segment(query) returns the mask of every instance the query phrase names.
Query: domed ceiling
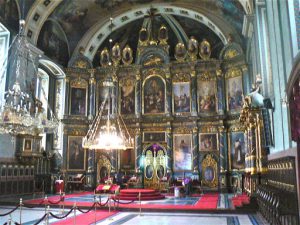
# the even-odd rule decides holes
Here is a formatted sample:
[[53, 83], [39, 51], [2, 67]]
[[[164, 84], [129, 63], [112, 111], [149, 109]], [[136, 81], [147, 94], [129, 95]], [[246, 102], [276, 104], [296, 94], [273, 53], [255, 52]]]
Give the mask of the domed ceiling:
[[[4, 23], [10, 30], [18, 31], [18, 21], [19, 17], [26, 18], [27, 22], [27, 35], [30, 41], [44, 51], [46, 56], [65, 67], [72, 56], [76, 55], [82, 46], [85, 50], [85, 55], [93, 62], [94, 66], [99, 66], [99, 52], [105, 46], [109, 47], [108, 38], [112, 38], [116, 42], [120, 43], [122, 48], [128, 43], [134, 50], [137, 45], [139, 31], [149, 16], [146, 12], [151, 8], [157, 11], [154, 17], [154, 32], [158, 30], [161, 24], [165, 24], [169, 31], [170, 56], [172, 56], [173, 50], [175, 46], [179, 41], [185, 43], [192, 35], [200, 42], [205, 38], [211, 43], [212, 49], [212, 57], [217, 58], [226, 41], [228, 34], [232, 34], [237, 42], [243, 45], [244, 41], [242, 34], [243, 19], [245, 14], [245, 5], [242, 5], [239, 0], [139, 0], [47, 0], [28, 0], [24, 1], [20, 0], [0, 0], [0, 22]], [[109, 18], [114, 17], [112, 27], [109, 27], [110, 23]]]

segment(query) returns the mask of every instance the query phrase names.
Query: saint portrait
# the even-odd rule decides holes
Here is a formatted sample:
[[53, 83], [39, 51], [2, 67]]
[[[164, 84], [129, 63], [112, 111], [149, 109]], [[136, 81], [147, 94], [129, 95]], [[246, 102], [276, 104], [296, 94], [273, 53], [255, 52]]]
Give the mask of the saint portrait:
[[242, 108], [243, 102], [243, 96], [242, 81], [242, 77], [240, 76], [236, 77], [233, 77], [228, 79], [227, 82], [227, 105], [229, 110], [237, 110], [241, 108]]
[[126, 149], [128, 150], [121, 151], [121, 167], [124, 169], [133, 169], [134, 167], [135, 160], [133, 159], [135, 159], [135, 155], [134, 150], [130, 149]]
[[24, 139], [24, 151], [32, 151], [32, 140], [30, 139]]
[[145, 169], [145, 176], [147, 179], [151, 179], [153, 176], [154, 168], [153, 170], [153, 165], [147, 165]]
[[231, 164], [231, 168], [234, 169], [243, 169], [245, 166], [245, 150], [244, 133], [242, 132], [233, 132], [231, 133], [230, 144], [231, 148], [230, 152]]
[[217, 134], [201, 134], [199, 135], [200, 143], [200, 151], [214, 151], [218, 150], [218, 147]]
[[[108, 96], [109, 88], [107, 87], [105, 87], [101, 85], [99, 85], [98, 94], [98, 110], [100, 110], [103, 105], [103, 111], [104, 109], [103, 113], [106, 114], [107, 114], [108, 110], [108, 98], [107, 100]], [[106, 102], [104, 101], [106, 100]], [[105, 105], [104, 103], [105, 102]]]
[[135, 88], [134, 83], [132, 80], [131, 82], [127, 82], [123, 85], [120, 87], [121, 91], [120, 93], [121, 95], [121, 103], [120, 101], [121, 113], [124, 114], [134, 114], [135, 110], [135, 99], [134, 101], [135, 95]]
[[84, 150], [82, 146], [82, 137], [78, 136], [70, 136], [68, 139], [68, 169], [71, 170], [84, 170], [85, 164], [85, 154]]
[[175, 134], [173, 138], [173, 142], [174, 166], [174, 170], [177, 171], [188, 171], [192, 169], [192, 150], [191, 145], [192, 141], [192, 136], [189, 134]]
[[209, 166], [207, 168], [206, 166], [204, 173], [204, 177], [206, 181], [211, 182], [214, 180], [214, 171], [213, 167]]
[[158, 113], [164, 113], [165, 111], [165, 85], [161, 77], [156, 76], [152, 76], [145, 81], [143, 89], [144, 90], [143, 95], [144, 93], [144, 114], [149, 113], [153, 114]]
[[86, 89], [84, 88], [73, 88], [72, 86], [71, 91], [71, 110], [70, 114], [73, 115], [86, 115]]
[[198, 102], [199, 112], [202, 113], [208, 113], [215, 112], [216, 110], [216, 98], [215, 94], [216, 90], [216, 83], [214, 80], [208, 81], [198, 80]]
[[156, 170], [157, 174], [157, 176], [160, 180], [161, 179], [164, 177], [165, 171], [164, 167], [161, 165], [160, 164], [157, 168], [157, 172]]
[[179, 82], [173, 84], [173, 109], [175, 113], [190, 112], [190, 83], [188, 82]]

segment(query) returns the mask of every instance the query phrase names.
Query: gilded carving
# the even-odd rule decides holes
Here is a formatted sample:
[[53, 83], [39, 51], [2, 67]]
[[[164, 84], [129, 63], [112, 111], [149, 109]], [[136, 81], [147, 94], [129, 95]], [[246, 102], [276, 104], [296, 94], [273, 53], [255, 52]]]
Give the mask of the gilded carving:
[[70, 84], [72, 86], [70, 87], [79, 88], [87, 88], [88, 86], [88, 85], [87, 81], [81, 78], [81, 76], [80, 76], [76, 79], [72, 80]]
[[242, 72], [241, 69], [240, 69], [236, 67], [232, 67], [234, 68], [230, 68], [227, 72], [226, 71], [225, 78], [229, 78], [234, 77], [242, 76]]

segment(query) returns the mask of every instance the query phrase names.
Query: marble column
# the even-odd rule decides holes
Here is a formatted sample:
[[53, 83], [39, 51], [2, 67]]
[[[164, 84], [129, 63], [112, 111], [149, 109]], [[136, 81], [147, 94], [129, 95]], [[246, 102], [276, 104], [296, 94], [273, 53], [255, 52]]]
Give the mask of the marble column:
[[192, 98], [191, 105], [191, 115], [193, 116], [197, 116], [197, 79], [196, 72], [193, 68], [193, 71], [191, 73], [191, 100]]
[[137, 75], [136, 73], [136, 77], [135, 92], [135, 113], [137, 118], [141, 118], [142, 106], [141, 101], [142, 95], [141, 78], [140, 71]]
[[70, 86], [70, 81], [69, 77], [65, 77], [65, 102], [64, 113], [65, 115], [69, 115], [70, 110], [69, 109], [70, 105], [69, 107], [69, 102]]
[[228, 181], [226, 181], [226, 175], [228, 171], [228, 164], [229, 166], [228, 159], [228, 152], [226, 151], [227, 149], [227, 137], [226, 132], [223, 126], [221, 127], [219, 127], [219, 166], [219, 184], [221, 191], [226, 189]]
[[192, 166], [193, 172], [199, 174], [199, 164], [198, 166], [199, 158], [199, 145], [198, 132], [198, 128], [196, 125], [193, 129], [192, 134], [192, 153], [193, 157]]
[[216, 72], [217, 76], [217, 94], [216, 92], [217, 98], [217, 113], [222, 115], [223, 113], [224, 115], [225, 105], [225, 90], [224, 77], [222, 76], [222, 72], [221, 70], [217, 70]]
[[88, 119], [91, 120], [92, 120], [96, 113], [95, 107], [96, 105], [96, 81], [94, 77], [94, 70], [91, 70], [91, 75], [89, 81], [89, 110]]
[[143, 166], [142, 157], [142, 144], [141, 129], [139, 128], [137, 128], [135, 134], [135, 145], [136, 161], [135, 159], [136, 164], [135, 166], [137, 171], [141, 171]]
[[166, 131], [167, 147], [167, 169], [170, 173], [171, 177], [173, 174], [173, 146], [172, 131], [171, 127], [168, 127]]
[[172, 82], [171, 75], [169, 70], [167, 70], [166, 72], [165, 70], [166, 80], [166, 102], [165, 107], [166, 107], [165, 111], [167, 116], [171, 116], [172, 112]]
[[97, 183], [96, 178], [96, 173], [97, 171], [95, 170], [96, 166], [95, 160], [95, 150], [89, 150], [86, 152], [88, 155], [88, 159], [87, 174], [87, 185], [90, 185], [91, 187], [95, 187]]

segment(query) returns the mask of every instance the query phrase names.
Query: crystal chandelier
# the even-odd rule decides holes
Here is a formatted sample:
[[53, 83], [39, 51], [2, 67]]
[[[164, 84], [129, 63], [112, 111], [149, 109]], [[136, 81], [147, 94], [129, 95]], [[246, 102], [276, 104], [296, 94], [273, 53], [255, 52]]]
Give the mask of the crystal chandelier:
[[[92, 125], [86, 135], [83, 139], [83, 148], [105, 150], [125, 150], [133, 148], [133, 140], [121, 116], [117, 113], [115, 113], [114, 107], [111, 103], [112, 96], [111, 92], [114, 85], [112, 81], [104, 82], [103, 86], [108, 88], [108, 91], [103, 102], [100, 107], [97, 115], [93, 121]], [[109, 109], [106, 115], [105, 109]]]
[[[60, 122], [55, 117], [48, 105], [50, 113], [50, 119], [47, 119], [47, 115], [40, 100], [34, 97], [34, 89], [29, 92], [25, 90], [26, 73], [29, 71], [24, 68], [20, 68], [25, 64], [24, 60], [27, 60], [27, 55], [32, 63], [34, 71], [37, 72], [35, 65], [35, 61], [32, 59], [32, 55], [30, 51], [29, 45], [24, 34], [25, 20], [20, 20], [20, 31], [10, 46], [10, 55], [9, 62], [13, 67], [15, 63], [15, 81], [11, 88], [6, 91], [4, 97], [4, 105], [1, 105], [0, 112], [0, 133], [8, 133], [12, 135], [26, 134], [31, 135], [38, 135], [41, 133], [53, 133]], [[43, 87], [42, 88], [43, 95], [45, 93]], [[11, 79], [13, 74], [9, 74]], [[4, 71], [7, 68], [3, 68]], [[1, 78], [3, 81], [3, 76]]]

